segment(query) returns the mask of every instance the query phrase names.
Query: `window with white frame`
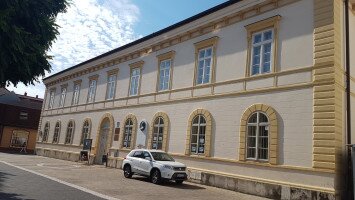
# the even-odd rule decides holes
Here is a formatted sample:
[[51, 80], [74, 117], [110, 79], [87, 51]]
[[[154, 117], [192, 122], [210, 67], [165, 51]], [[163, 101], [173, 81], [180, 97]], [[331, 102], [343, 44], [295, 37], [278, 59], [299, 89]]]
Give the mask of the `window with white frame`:
[[162, 149], [163, 140], [164, 128], [164, 121], [162, 117], [157, 117], [155, 121], [153, 126], [152, 149]]
[[53, 108], [54, 103], [54, 99], [55, 91], [53, 90], [51, 90], [50, 93], [49, 101], [48, 108], [49, 109]]
[[67, 89], [68, 88], [64, 87], [61, 89], [61, 94], [60, 98], [59, 107], [63, 107], [65, 103], [65, 101]]
[[116, 74], [113, 74], [108, 76], [107, 90], [107, 94], [106, 99], [109, 100], [114, 98], [116, 83]]
[[133, 96], [138, 95], [140, 78], [140, 68], [134, 68], [133, 70], [132, 68], [131, 75], [130, 92], [130, 96]]
[[83, 144], [85, 139], [89, 139], [90, 135], [90, 124], [88, 120], [87, 119], [84, 123], [82, 132], [82, 136], [81, 139], [80, 144]]
[[56, 122], [55, 128], [54, 129], [54, 133], [52, 143], [58, 143], [59, 141], [60, 127], [60, 122]]
[[274, 36], [273, 29], [268, 29], [263, 31], [255, 33], [252, 36], [252, 40], [251, 69], [251, 75], [254, 75], [267, 73], [271, 72], [272, 60], [273, 38]]
[[205, 150], [205, 146], [206, 120], [204, 116], [202, 115], [198, 115], [193, 119], [192, 123], [191, 134], [191, 145], [190, 150], [192, 154], [204, 154]]
[[65, 140], [65, 144], [71, 144], [72, 142], [72, 140], [74, 132], [74, 125], [73, 121], [71, 121], [68, 123], [67, 130]]
[[130, 148], [131, 146], [131, 142], [133, 127], [133, 123], [131, 119], [129, 117], [125, 123], [124, 130], [123, 141], [123, 145], [121, 145], [125, 148]]
[[168, 90], [169, 88], [170, 81], [171, 65], [171, 59], [167, 59], [160, 62], [159, 71], [159, 91]]
[[196, 84], [201, 84], [210, 83], [211, 79], [212, 64], [213, 54], [213, 46], [205, 48], [199, 50], [198, 53], [198, 58], [197, 77]]
[[81, 85], [77, 83], [77, 84], [74, 85], [74, 89], [73, 96], [72, 105], [77, 105], [79, 102], [80, 86]]
[[269, 125], [267, 116], [264, 113], [260, 112], [254, 112], [248, 120], [247, 129], [247, 136], [246, 140], [247, 148], [247, 159], [266, 161], [268, 160], [269, 154], [268, 156], [269, 144]]
[[43, 133], [42, 142], [47, 142], [48, 138], [50, 125], [48, 121], [45, 125]]
[[90, 103], [94, 102], [95, 101], [95, 97], [96, 89], [97, 80], [93, 79], [94, 80], [90, 80], [89, 85], [88, 97], [87, 102]]

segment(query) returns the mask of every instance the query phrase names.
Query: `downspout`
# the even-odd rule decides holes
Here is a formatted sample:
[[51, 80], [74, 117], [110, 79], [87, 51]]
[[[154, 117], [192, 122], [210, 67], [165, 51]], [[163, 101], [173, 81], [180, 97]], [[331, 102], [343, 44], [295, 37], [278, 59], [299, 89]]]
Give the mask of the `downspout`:
[[[350, 60], [349, 27], [349, 0], [344, 0], [345, 14], [345, 52], [346, 84], [346, 127], [347, 141], [347, 145], [351, 145], [351, 109], [350, 88]], [[347, 161], [348, 165], [347, 172], [347, 194], [348, 198], [346, 199], [354, 199], [353, 176], [352, 165], [351, 154], [351, 150], [350, 146], [348, 146], [347, 151]]]

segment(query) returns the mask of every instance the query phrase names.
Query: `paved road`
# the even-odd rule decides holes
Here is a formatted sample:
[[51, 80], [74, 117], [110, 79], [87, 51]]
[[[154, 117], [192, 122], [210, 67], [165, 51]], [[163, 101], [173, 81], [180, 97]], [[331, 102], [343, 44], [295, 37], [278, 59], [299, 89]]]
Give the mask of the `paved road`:
[[88, 199], [99, 200], [103, 199], [93, 195], [57, 182], [41, 176], [19, 169], [0, 162], [0, 200], [13, 200], [24, 199], [28, 200], [32, 199], [41, 200], [46, 200], [50, 199], [57, 200], [65, 200], [69, 199], [86, 200]]
[[[30, 155], [21, 155], [0, 153], [0, 200], [7, 198], [11, 200], [24, 199], [44, 199], [49, 200], [66, 199], [68, 200], [75, 199], [107, 199], [132, 200], [148, 200], [152, 199], [156, 200], [177, 199], [195, 200], [200, 199], [209, 200], [222, 199], [245, 200], [260, 200], [265, 198], [263, 198], [239, 193], [222, 189], [186, 182], [180, 186], [173, 183], [167, 183], [160, 185], [155, 185], [151, 183], [145, 178], [136, 176], [132, 179], [125, 179], [121, 170], [117, 169], [107, 168], [98, 165], [90, 166], [80, 163], [73, 162]], [[61, 184], [61, 180], [70, 185]], [[51, 180], [56, 178], [59, 182]], [[79, 190], [84, 188], [85, 191]]]

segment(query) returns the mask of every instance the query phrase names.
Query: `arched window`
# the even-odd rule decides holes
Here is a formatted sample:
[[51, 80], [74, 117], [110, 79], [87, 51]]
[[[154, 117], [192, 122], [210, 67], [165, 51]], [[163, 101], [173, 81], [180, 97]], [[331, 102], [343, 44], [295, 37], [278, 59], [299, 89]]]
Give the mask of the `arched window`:
[[52, 143], [58, 143], [59, 141], [60, 127], [60, 122], [58, 122], [60, 121], [56, 122], [55, 129], [54, 128], [54, 133]]
[[164, 121], [162, 117], [157, 117], [154, 123], [153, 128], [152, 146], [151, 148], [154, 149], [159, 149], [161, 150], [163, 145], [164, 129]]
[[123, 145], [121, 145], [125, 148], [131, 148], [132, 137], [133, 123], [131, 118], [128, 118], [125, 123], [124, 128], [124, 132]]
[[193, 112], [192, 112], [189, 118], [188, 123], [187, 136], [186, 140], [185, 155], [197, 154], [199, 155], [208, 157], [211, 156], [212, 124], [212, 117], [211, 113], [207, 110], [203, 109], [197, 109]]
[[67, 130], [65, 140], [65, 144], [71, 144], [72, 142], [72, 140], [74, 132], [74, 123], [73, 121], [69, 121], [67, 128]]
[[50, 125], [50, 124], [48, 121], [45, 125], [42, 139], [42, 142], [47, 142], [49, 133]]
[[267, 162], [273, 165], [278, 165], [278, 119], [276, 111], [270, 106], [263, 104], [254, 104], [245, 110], [242, 116], [240, 121], [239, 142], [239, 161], [252, 160], [256, 161]]
[[80, 144], [83, 144], [85, 139], [89, 139], [90, 137], [90, 129], [91, 129], [89, 120], [85, 120], [84, 124], [83, 125], [82, 134]]
[[269, 157], [268, 153], [269, 151], [269, 121], [267, 117], [264, 113], [260, 112], [254, 112], [248, 120], [247, 129], [247, 138], [246, 142], [247, 146], [247, 159], [260, 160], [267, 161]]
[[205, 152], [205, 145], [206, 125], [206, 120], [203, 115], [197, 115], [193, 120], [192, 124], [191, 135], [191, 146], [190, 148], [191, 154], [204, 154]]

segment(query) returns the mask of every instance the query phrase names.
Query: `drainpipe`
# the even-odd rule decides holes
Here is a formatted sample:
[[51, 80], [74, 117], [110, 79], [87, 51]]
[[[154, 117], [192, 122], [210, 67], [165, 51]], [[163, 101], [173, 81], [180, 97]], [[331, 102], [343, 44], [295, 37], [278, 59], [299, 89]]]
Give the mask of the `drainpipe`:
[[347, 172], [347, 184], [346, 182], [347, 190], [347, 199], [354, 199], [353, 177], [352, 162], [351, 153], [351, 149], [349, 145], [351, 145], [351, 109], [350, 88], [350, 62], [349, 31], [349, 0], [344, 0], [345, 16], [345, 52], [346, 84], [346, 124], [347, 144], [348, 148], [347, 149], [347, 161], [348, 165]]

